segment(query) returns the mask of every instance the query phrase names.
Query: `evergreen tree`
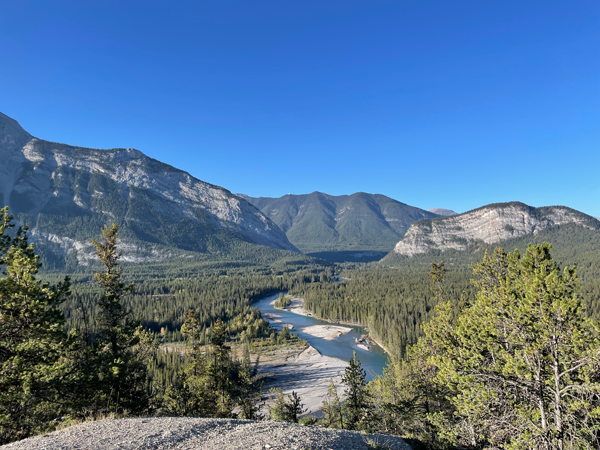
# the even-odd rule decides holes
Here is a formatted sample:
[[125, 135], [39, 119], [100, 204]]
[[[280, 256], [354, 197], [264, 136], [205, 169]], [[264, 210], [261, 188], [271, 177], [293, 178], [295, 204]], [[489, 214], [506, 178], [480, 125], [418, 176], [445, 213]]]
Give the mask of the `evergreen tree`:
[[530, 245], [523, 257], [518, 251], [508, 254], [498, 248], [491, 257], [487, 252], [482, 262], [474, 266], [478, 292], [474, 303], [463, 310], [457, 320], [453, 320], [451, 309], [447, 304], [437, 321], [425, 327], [425, 336], [438, 351], [429, 359], [437, 368], [436, 381], [449, 390], [449, 399], [455, 409], [452, 421], [438, 413], [429, 415], [450, 442], [465, 442], [473, 448], [536, 448], [540, 449], [595, 448], [600, 447], [600, 342], [598, 338], [599, 325], [585, 316], [581, 302], [577, 295], [578, 284], [575, 267], [561, 271], [550, 255], [551, 246], [545, 243], [537, 246]]
[[362, 368], [360, 362], [356, 357], [355, 351], [352, 357], [342, 379], [342, 383], [346, 385], [345, 394], [346, 392], [346, 399], [344, 404], [344, 408], [346, 412], [346, 429], [355, 430], [362, 428], [367, 427], [367, 423], [368, 412], [370, 408], [369, 399], [369, 395], [366, 389], [366, 372]]
[[444, 301], [444, 279], [446, 272], [443, 261], [438, 264], [434, 262], [431, 266], [432, 268], [430, 274], [429, 273], [431, 283], [430, 284], [430, 289], [434, 296], [434, 300], [438, 303]]
[[228, 331], [222, 320], [216, 319], [214, 326], [211, 340], [212, 348], [212, 356], [209, 369], [218, 398], [217, 410], [215, 415], [218, 417], [230, 417], [232, 414], [233, 406], [231, 396], [232, 388], [230, 376], [230, 367], [232, 363], [230, 355], [231, 348], [227, 343], [229, 340]]
[[126, 285], [121, 279], [122, 271], [118, 264], [121, 254], [117, 248], [118, 225], [114, 224], [110, 228], [106, 225], [102, 230], [103, 242], [93, 240], [98, 258], [106, 268], [106, 272], [94, 274], [96, 281], [105, 291], [98, 303], [100, 311], [97, 319], [99, 336], [95, 344], [100, 353], [100, 364], [98, 380], [101, 394], [97, 401], [99, 409], [124, 414], [140, 414], [148, 408], [148, 394], [146, 389], [147, 375], [147, 362], [154, 350], [152, 336], [134, 323], [131, 317], [131, 313], [123, 304], [124, 296], [133, 293], [133, 284]]
[[322, 424], [326, 427], [331, 428], [344, 428], [342, 404], [332, 377], [330, 380], [327, 390], [327, 394], [320, 409], [323, 414]]
[[451, 302], [445, 300], [445, 280], [446, 270], [443, 263], [431, 263], [430, 289], [437, 304], [434, 317], [427, 326], [429, 331], [415, 345], [408, 347], [405, 359], [391, 361], [381, 377], [374, 379], [368, 386], [378, 419], [376, 429], [382, 432], [397, 434], [416, 440], [428, 448], [444, 448], [445, 441], [440, 436], [440, 430], [430, 419], [434, 414], [438, 422], [444, 419], [452, 421], [454, 409], [447, 399], [448, 389], [435, 382], [439, 370], [431, 361], [431, 356], [438, 354], [442, 350], [440, 343], [453, 338], [451, 333], [456, 317]]
[[244, 345], [242, 363], [239, 365], [238, 380], [238, 405], [241, 409], [240, 414], [241, 418], [251, 420], [261, 420], [263, 416], [259, 413], [263, 406], [262, 397], [262, 382], [258, 377], [258, 370], [259, 358], [252, 365], [248, 345]]
[[286, 401], [285, 396], [282, 389], [278, 389], [272, 388], [269, 392], [275, 395], [274, 404], [268, 406], [269, 412], [269, 420], [285, 420], [286, 414]]
[[298, 423], [300, 415], [307, 411], [306, 410], [298, 394], [294, 390], [291, 395], [287, 394], [287, 400], [282, 389], [272, 389], [269, 391], [275, 394], [275, 402], [273, 406], [269, 406], [270, 420], [280, 420], [294, 423]]
[[233, 361], [230, 355], [230, 347], [227, 343], [229, 339], [227, 330], [221, 320], [215, 322], [211, 339], [212, 349], [201, 345], [202, 336], [200, 323], [195, 311], [189, 310], [181, 330], [187, 339], [186, 366], [177, 372], [174, 382], [166, 388], [162, 401], [162, 412], [168, 415], [210, 417], [235, 417], [233, 410], [236, 405], [240, 408], [239, 415], [246, 419], [258, 420], [262, 418], [260, 411], [262, 404], [261, 400], [262, 382], [258, 375], [258, 359], [252, 364], [247, 344], [243, 350], [242, 361]]
[[36, 279], [36, 275], [41, 265], [32, 245], [28, 243], [27, 227], [19, 228], [12, 238], [8, 232], [14, 225], [6, 207], [0, 210], [0, 266], [2, 270], [0, 281], [0, 444], [27, 437], [37, 432], [48, 429], [54, 419], [64, 412], [65, 403], [63, 396], [66, 392], [64, 379], [66, 362], [64, 355], [67, 336], [62, 330], [64, 318], [58, 307], [69, 296], [69, 278], [53, 286]]
[[299, 419], [299, 416], [305, 412], [304, 404], [302, 404], [300, 396], [294, 391], [292, 391], [291, 395], [287, 396], [289, 401], [286, 404], [286, 415], [285, 420], [294, 423], [298, 423]]
[[212, 417], [218, 415], [219, 397], [210, 373], [209, 364], [200, 344], [200, 324], [196, 314], [193, 310], [188, 310], [185, 321], [180, 331], [188, 338], [188, 363], [185, 368], [178, 371], [172, 385], [168, 386], [163, 398], [164, 411], [167, 415], [186, 416]]

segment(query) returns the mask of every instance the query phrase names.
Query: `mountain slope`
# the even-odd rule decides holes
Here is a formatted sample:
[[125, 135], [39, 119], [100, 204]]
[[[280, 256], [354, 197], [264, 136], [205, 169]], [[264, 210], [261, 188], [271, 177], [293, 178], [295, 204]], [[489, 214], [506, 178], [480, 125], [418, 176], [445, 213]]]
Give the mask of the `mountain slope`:
[[457, 213], [455, 211], [447, 209], [437, 208], [431, 208], [433, 209], [429, 209], [428, 211], [441, 216], [448, 216], [457, 215]]
[[155, 260], [172, 256], [176, 250], [216, 255], [226, 254], [239, 245], [256, 244], [284, 250], [297, 251], [279, 228], [252, 205], [220, 187], [203, 182], [182, 171], [148, 157], [136, 149], [95, 150], [50, 142], [35, 138], [22, 129], [16, 121], [0, 113], [0, 160], [4, 162], [0, 167], [0, 205], [10, 205], [10, 211], [23, 224], [28, 224], [38, 245], [59, 259], [74, 255], [81, 264], [93, 254], [89, 238], [98, 237], [102, 224], [116, 222], [122, 226], [125, 254], [135, 258]]
[[413, 222], [420, 219], [437, 217], [437, 215], [378, 194], [356, 193], [351, 195], [333, 196], [319, 192], [303, 195], [287, 195], [280, 198], [256, 198], [245, 196], [247, 200], [258, 208], [281, 228], [293, 244], [305, 253], [332, 251], [389, 251]]
[[517, 202], [490, 204], [455, 216], [441, 217], [431, 220], [423, 220], [413, 223], [402, 240], [398, 242], [392, 253], [409, 256], [426, 253], [435, 250], [439, 251], [452, 250], [464, 250], [471, 244], [479, 242], [485, 244], [495, 243], [528, 235], [536, 235], [542, 230], [556, 226], [567, 224], [575, 224], [590, 230], [600, 230], [600, 221], [583, 213], [564, 206], [555, 206], [536, 208]]

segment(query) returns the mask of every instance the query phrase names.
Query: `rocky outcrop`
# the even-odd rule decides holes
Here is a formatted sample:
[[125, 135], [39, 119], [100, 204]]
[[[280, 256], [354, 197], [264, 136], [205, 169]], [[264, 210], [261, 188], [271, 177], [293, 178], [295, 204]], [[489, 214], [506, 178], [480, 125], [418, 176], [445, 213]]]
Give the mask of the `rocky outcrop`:
[[6, 450], [155, 450], [159, 449], [182, 450], [217, 450], [310, 449], [353, 450], [365, 450], [376, 448], [395, 450], [410, 450], [409, 446], [402, 438], [388, 435], [364, 434], [358, 432], [272, 421], [258, 421], [223, 419], [189, 418], [136, 418], [87, 422], [55, 432], [2, 446]]
[[0, 205], [7, 205], [20, 222], [31, 225], [34, 237], [60, 253], [89, 247], [89, 237], [99, 234], [99, 224], [117, 222], [125, 227], [123, 238], [147, 242], [149, 247], [160, 245], [198, 252], [217, 252], [233, 241], [242, 241], [286, 250], [297, 251], [277, 225], [252, 205], [222, 188], [199, 180], [187, 173], [148, 157], [141, 152], [132, 148], [104, 150], [89, 149], [50, 142], [35, 138], [21, 128], [16, 121], [0, 112]]
[[457, 213], [455, 211], [447, 209], [437, 208], [431, 208], [433, 209], [429, 209], [428, 211], [438, 215], [441, 216], [450, 216], [457, 215]]
[[554, 226], [573, 223], [589, 229], [600, 230], [600, 222], [594, 218], [580, 212], [564, 206], [555, 206], [535, 208], [516, 201], [510, 203], [492, 204], [458, 215], [427, 220], [421, 220], [413, 223], [402, 240], [395, 245], [394, 253], [409, 256], [425, 253], [431, 250], [464, 250], [470, 243], [479, 242], [489, 244], [526, 235], [533, 235], [544, 229]]

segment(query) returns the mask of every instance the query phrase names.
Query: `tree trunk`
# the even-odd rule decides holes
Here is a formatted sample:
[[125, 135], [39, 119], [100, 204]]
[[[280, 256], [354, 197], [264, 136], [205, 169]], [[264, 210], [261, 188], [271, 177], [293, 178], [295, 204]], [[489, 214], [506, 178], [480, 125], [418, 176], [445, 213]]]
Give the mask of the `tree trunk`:
[[553, 366], [555, 382], [554, 395], [555, 426], [557, 433], [557, 447], [559, 450], [563, 450], [564, 431], [563, 426], [560, 390], [560, 370], [558, 352], [558, 346], [556, 342], [556, 336], [554, 336], [554, 357]]

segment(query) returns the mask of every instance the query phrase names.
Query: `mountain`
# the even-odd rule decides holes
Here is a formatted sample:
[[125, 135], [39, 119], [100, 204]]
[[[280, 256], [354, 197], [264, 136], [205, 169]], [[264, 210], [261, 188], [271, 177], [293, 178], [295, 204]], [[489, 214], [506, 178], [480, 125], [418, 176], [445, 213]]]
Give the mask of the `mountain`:
[[262, 197], [256, 198], [245, 196], [244, 198], [257, 207], [283, 230], [294, 245], [305, 253], [353, 251], [371, 251], [388, 252], [403, 235], [411, 224], [417, 220], [437, 217], [436, 214], [413, 207], [379, 194], [356, 193], [351, 195], [334, 196], [318, 192], [304, 195], [286, 195], [280, 198], [272, 198]]
[[102, 224], [115, 222], [120, 224], [125, 260], [140, 261], [165, 259], [176, 255], [191, 257], [190, 252], [212, 255], [221, 255], [256, 244], [282, 250], [297, 251], [277, 225], [252, 205], [222, 188], [199, 180], [185, 172], [146, 156], [141, 152], [132, 148], [103, 150], [78, 147], [46, 141], [31, 136], [13, 119], [0, 112], [0, 205], [9, 205], [10, 211], [21, 224], [29, 225], [37, 247], [50, 259], [71, 259], [72, 264], [85, 264], [94, 254], [90, 239], [99, 236]]
[[436, 208], [431, 208], [433, 209], [429, 209], [428, 211], [438, 215], [441, 216], [450, 216], [457, 215], [457, 213], [453, 211], [448, 209]]
[[554, 206], [535, 208], [519, 202], [491, 204], [458, 215], [414, 222], [402, 240], [398, 242], [392, 253], [409, 256], [426, 253], [433, 250], [441, 251], [450, 250], [463, 250], [473, 243], [491, 244], [528, 235], [535, 235], [543, 230], [566, 224], [574, 224], [589, 230], [600, 230], [600, 221], [576, 210], [563, 206]]

